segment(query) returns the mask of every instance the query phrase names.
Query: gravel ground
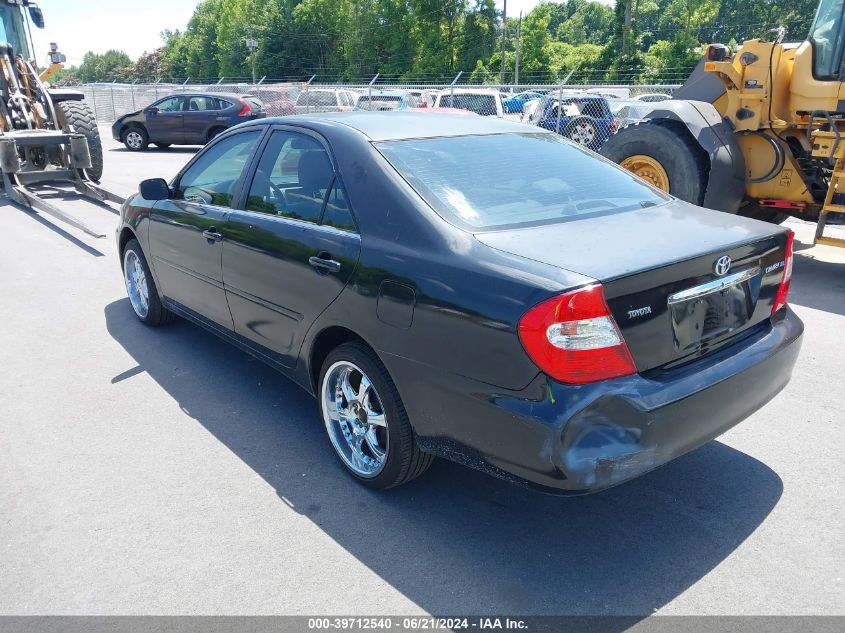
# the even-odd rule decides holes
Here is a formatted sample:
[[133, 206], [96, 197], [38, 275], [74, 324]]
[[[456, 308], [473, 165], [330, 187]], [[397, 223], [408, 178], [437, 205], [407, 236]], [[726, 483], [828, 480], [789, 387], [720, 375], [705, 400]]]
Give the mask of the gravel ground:
[[[125, 295], [114, 245], [115, 211], [68, 196], [60, 203], [109, 235], [100, 241], [0, 202], [0, 320], [0, 614], [653, 614], [845, 614], [845, 513], [843, 367], [845, 347], [845, 250], [812, 245], [812, 224], [789, 221], [798, 238], [791, 302], [807, 326], [804, 346], [791, 383], [772, 403], [714, 442], [638, 480], [598, 495], [564, 500], [533, 493], [442, 461], [411, 485], [385, 494], [363, 490], [341, 472], [320, 426], [315, 401], [272, 370], [185, 321], [153, 331], [135, 321]], [[194, 150], [174, 148], [133, 155], [107, 139], [105, 184], [127, 195], [142, 177], [174, 175]]]

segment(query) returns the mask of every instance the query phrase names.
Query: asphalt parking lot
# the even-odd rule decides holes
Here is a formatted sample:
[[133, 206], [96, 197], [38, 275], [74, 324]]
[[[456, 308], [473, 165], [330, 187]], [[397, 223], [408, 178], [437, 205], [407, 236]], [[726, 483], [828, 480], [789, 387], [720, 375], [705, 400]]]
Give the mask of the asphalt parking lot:
[[[564, 499], [534, 493], [442, 461], [411, 485], [383, 494], [361, 488], [342, 472], [323, 433], [314, 400], [264, 365], [185, 321], [154, 330], [137, 323], [125, 295], [113, 237], [116, 211], [69, 197], [59, 203], [108, 235], [100, 241], [4, 202], [0, 204], [0, 575], [0, 614], [632, 614], [845, 614], [845, 459], [845, 249], [812, 246], [812, 224], [790, 221], [798, 240], [790, 302], [806, 324], [804, 346], [791, 383], [774, 401], [720, 439], [636, 481], [594, 496]], [[144, 177], [173, 176], [195, 150], [174, 148], [133, 155], [111, 140], [106, 129], [105, 185], [127, 196]]]

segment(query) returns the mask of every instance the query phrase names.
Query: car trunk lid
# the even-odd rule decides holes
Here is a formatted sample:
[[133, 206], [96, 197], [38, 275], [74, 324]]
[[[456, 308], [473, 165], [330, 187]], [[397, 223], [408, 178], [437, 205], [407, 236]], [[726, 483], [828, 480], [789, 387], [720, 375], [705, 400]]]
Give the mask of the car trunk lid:
[[608, 304], [640, 371], [679, 364], [708, 353], [768, 320], [783, 273], [787, 232], [780, 227], [727, 214], [697, 208], [675, 201], [635, 211], [581, 218], [557, 224], [477, 234], [478, 240], [492, 247], [592, 277], [603, 284]]

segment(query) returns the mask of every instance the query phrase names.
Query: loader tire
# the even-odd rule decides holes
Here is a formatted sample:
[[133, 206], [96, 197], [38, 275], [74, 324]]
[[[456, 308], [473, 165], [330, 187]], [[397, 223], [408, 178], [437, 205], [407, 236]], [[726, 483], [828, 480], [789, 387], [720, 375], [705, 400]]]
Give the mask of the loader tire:
[[649, 120], [625, 127], [609, 138], [601, 148], [600, 153], [657, 187], [676, 197], [696, 205], [702, 205], [708, 179], [709, 159], [682, 124], [661, 120]]
[[786, 213], [775, 208], [762, 207], [755, 201], [751, 201], [747, 205], [739, 207], [738, 215], [755, 219], [775, 224], [780, 224], [790, 216]]
[[59, 124], [63, 130], [69, 126], [76, 132], [82, 134], [87, 138], [91, 160], [92, 167], [86, 170], [88, 177], [97, 182], [101, 180], [103, 169], [103, 150], [96, 119], [88, 104], [83, 101], [62, 101], [54, 104]]

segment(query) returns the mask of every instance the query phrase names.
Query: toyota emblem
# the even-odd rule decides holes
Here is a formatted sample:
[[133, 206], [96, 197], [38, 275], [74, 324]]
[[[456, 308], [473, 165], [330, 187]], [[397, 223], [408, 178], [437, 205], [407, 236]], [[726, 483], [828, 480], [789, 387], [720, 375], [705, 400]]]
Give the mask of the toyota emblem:
[[730, 257], [725, 255], [717, 259], [714, 263], [713, 267], [714, 273], [718, 276], [722, 276], [726, 274], [730, 270], [732, 262]]

